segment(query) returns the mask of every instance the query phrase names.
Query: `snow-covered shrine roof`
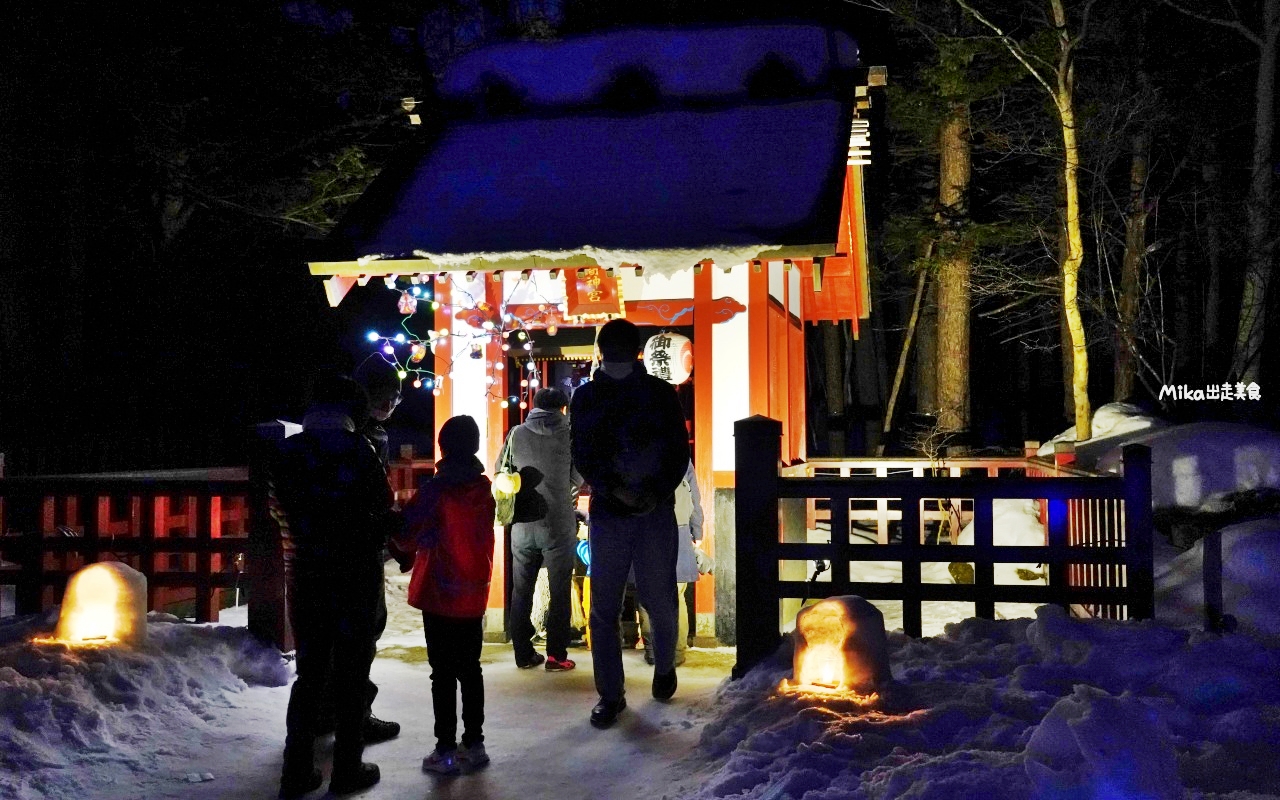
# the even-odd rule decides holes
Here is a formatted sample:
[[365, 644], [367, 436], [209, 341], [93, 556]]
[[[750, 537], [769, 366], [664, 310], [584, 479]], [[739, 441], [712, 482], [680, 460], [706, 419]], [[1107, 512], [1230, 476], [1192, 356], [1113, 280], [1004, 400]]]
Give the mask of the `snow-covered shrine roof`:
[[[750, 260], [825, 256], [835, 253], [856, 88], [846, 71], [856, 63], [856, 48], [849, 37], [812, 26], [761, 26], [744, 28], [609, 33], [557, 43], [512, 43], [481, 50], [457, 62], [442, 79], [441, 98], [454, 106], [498, 79], [523, 98], [522, 113], [505, 117], [451, 120], [422, 151], [387, 167], [326, 242], [310, 268], [315, 275], [361, 276], [459, 270], [499, 270], [635, 264], [665, 275], [706, 259], [728, 266]], [[593, 100], [622, 68], [643, 68], [662, 93], [660, 103], [642, 112], [611, 111]], [[747, 83], [766, 61], [787, 65], [793, 80], [793, 97], [769, 101], [750, 98]]]

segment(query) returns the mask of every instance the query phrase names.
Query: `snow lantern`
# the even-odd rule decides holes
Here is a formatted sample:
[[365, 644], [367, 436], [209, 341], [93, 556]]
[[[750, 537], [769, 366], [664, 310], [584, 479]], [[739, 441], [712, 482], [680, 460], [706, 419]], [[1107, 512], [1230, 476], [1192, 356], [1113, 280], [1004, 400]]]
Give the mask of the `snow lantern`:
[[689, 338], [679, 334], [660, 333], [649, 338], [643, 350], [643, 362], [648, 373], [676, 385], [685, 382], [691, 376], [693, 356], [692, 344]]
[[64, 594], [55, 639], [72, 644], [99, 644], [138, 643], [146, 638], [147, 580], [143, 574], [121, 562], [101, 562], [88, 565], [77, 572], [70, 578]]
[[883, 613], [862, 597], [847, 595], [827, 599], [802, 609], [797, 616], [793, 634], [794, 648], [792, 681], [784, 684], [785, 690], [870, 693], [884, 685], [891, 678]]

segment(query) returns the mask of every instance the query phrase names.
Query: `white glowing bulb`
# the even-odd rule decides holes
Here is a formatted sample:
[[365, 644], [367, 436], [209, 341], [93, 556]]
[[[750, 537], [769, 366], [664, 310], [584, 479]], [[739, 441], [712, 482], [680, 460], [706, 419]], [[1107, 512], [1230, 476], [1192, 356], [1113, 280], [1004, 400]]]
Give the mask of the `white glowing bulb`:
[[535, 389], [539, 387], [539, 381], [536, 379], [531, 379], [528, 383], [529, 387]]

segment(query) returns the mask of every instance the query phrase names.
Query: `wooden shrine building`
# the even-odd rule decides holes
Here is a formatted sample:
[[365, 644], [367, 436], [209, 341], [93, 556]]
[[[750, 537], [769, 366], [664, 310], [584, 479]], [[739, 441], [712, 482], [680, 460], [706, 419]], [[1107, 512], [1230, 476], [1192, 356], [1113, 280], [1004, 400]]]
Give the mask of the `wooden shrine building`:
[[[372, 332], [370, 345], [403, 368], [407, 390], [434, 393], [436, 426], [457, 413], [475, 416], [482, 434], [482, 458], [491, 469], [508, 428], [519, 422], [537, 387], [554, 384], [571, 390], [590, 375], [595, 329], [609, 318], [624, 316], [651, 334], [679, 334], [691, 342], [670, 375], [684, 403], [710, 544], [732, 519], [715, 519], [716, 492], [731, 492], [735, 475], [733, 421], [758, 413], [783, 421], [783, 460], [806, 458], [804, 322], [865, 319], [869, 308], [862, 168], [870, 161], [867, 83], [883, 83], [883, 72], [859, 68], [856, 43], [845, 34], [807, 25], [620, 31], [554, 42], [507, 43], [475, 51], [453, 63], [425, 107], [406, 101], [410, 113], [442, 108], [445, 121], [423, 127], [423, 145], [385, 169], [309, 264], [335, 307], [355, 284], [397, 292], [405, 323], [397, 330]], [[716, 593], [713, 575], [696, 583], [697, 634], [716, 635]], [[503, 608], [503, 581], [496, 573], [490, 608]], [[502, 631], [502, 614], [490, 614], [489, 633]]]

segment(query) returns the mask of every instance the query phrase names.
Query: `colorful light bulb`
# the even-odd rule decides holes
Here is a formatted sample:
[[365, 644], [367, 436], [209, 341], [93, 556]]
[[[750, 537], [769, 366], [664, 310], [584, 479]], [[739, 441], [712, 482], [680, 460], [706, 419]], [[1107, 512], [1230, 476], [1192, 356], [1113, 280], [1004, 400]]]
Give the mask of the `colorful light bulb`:
[[371, 342], [375, 342], [382, 338], [376, 331], [370, 330], [366, 335], [367, 340]]

